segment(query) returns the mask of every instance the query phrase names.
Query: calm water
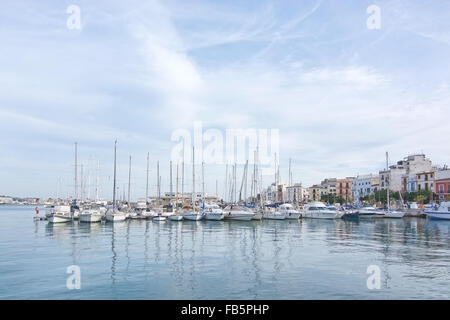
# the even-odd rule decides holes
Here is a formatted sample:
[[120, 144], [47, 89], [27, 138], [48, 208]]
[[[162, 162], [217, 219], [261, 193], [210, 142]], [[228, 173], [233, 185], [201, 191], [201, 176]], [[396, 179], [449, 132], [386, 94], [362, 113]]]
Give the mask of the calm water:
[[[0, 299], [333, 299], [450, 298], [450, 223], [445, 221], [437, 222], [420, 219], [384, 220], [361, 222], [306, 220], [302, 221], [263, 221], [242, 222], [212, 221], [154, 222], [142, 220], [113, 223], [84, 224], [76, 223], [52, 225], [45, 221], [33, 222], [33, 207], [0, 206]], [[78, 265], [81, 269], [81, 290], [68, 290], [66, 285], [68, 265]], [[379, 265], [381, 272], [381, 290], [368, 290], [366, 283], [369, 276], [366, 272], [369, 265]]]

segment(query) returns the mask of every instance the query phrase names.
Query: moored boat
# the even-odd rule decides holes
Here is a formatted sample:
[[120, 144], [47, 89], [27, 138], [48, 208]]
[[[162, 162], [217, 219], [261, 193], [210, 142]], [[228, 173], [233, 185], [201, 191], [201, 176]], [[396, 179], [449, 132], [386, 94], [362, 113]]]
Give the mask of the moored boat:
[[423, 212], [431, 219], [440, 220], [450, 220], [450, 201], [441, 202], [440, 206], [436, 206], [432, 209], [428, 209]]

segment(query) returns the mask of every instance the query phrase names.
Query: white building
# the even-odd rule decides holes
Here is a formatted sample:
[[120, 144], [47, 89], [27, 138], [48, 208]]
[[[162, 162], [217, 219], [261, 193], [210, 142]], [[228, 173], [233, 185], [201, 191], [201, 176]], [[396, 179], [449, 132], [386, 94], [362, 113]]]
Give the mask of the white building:
[[301, 183], [297, 183], [293, 185], [286, 187], [286, 197], [285, 201], [292, 203], [297, 202], [297, 203], [302, 202], [306, 202], [308, 197], [306, 195], [310, 194], [306, 191], [308, 190], [303, 188]]
[[357, 201], [362, 197], [364, 197], [373, 194], [379, 183], [379, 177], [376, 175], [372, 174], [368, 174], [366, 175], [359, 175], [353, 180], [352, 187], [352, 192], [353, 198], [356, 202]]

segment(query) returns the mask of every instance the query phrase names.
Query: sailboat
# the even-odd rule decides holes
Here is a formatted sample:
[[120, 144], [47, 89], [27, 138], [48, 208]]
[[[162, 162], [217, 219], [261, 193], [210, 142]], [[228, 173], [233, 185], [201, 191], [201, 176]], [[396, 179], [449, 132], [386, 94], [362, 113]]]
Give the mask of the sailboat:
[[115, 141], [114, 152], [114, 172], [113, 193], [113, 199], [112, 208], [109, 209], [106, 213], [106, 220], [112, 222], [116, 222], [123, 221], [126, 219], [126, 215], [124, 212], [120, 212], [116, 207], [116, 162], [117, 144], [117, 140]]
[[175, 205], [173, 210], [174, 212], [175, 213], [171, 215], [167, 218], [172, 221], [179, 221], [183, 220], [183, 216], [182, 215], [178, 213], [178, 175], [178, 164], [177, 162], [176, 173], [177, 171], [176, 184], [176, 188]]
[[[285, 213], [278, 210], [278, 208], [264, 208], [263, 213], [262, 215], [263, 219], [276, 220], [282, 220], [286, 219], [286, 217]], [[276, 152], [275, 155], [275, 188], [277, 188], [278, 182], [277, 167], [277, 163]]]
[[[395, 211], [396, 210], [392, 211], [390, 209], [390, 179], [388, 179], [387, 192], [387, 212], [384, 214], [384, 218], [403, 218], [403, 217], [405, 214], [405, 212]], [[388, 152], [386, 152], [386, 170], [389, 170], [388, 159]]]
[[205, 194], [204, 173], [204, 162], [202, 162], [202, 213], [205, 220], [213, 220], [217, 221], [225, 219], [224, 218], [224, 213], [222, 209], [217, 204], [213, 203], [209, 204], [205, 203]]
[[195, 197], [196, 199], [195, 192], [195, 150], [193, 146], [193, 151], [192, 155], [193, 163], [192, 172], [193, 170], [192, 187], [192, 193], [191, 198], [192, 206], [190, 207], [187, 206], [183, 207], [183, 212], [182, 214], [184, 219], [188, 220], [192, 220], [196, 221], [201, 220], [203, 216], [202, 215], [198, 210], [195, 205]]
[[[167, 219], [166, 216], [163, 215], [163, 208], [161, 207], [157, 207], [156, 210], [157, 210], [154, 214], [152, 220], [156, 222], [160, 221], [164, 221]], [[157, 163], [157, 182], [158, 206], [160, 203], [160, 198], [161, 200], [160, 193], [160, 186], [161, 180], [160, 182], [159, 167], [159, 160]]]

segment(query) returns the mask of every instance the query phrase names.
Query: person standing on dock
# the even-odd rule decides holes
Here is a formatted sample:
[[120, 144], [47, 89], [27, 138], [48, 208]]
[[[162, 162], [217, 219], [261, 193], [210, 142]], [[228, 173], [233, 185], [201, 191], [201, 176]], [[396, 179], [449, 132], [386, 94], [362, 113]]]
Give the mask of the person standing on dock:
[[35, 210], [37, 216], [39, 213], [40, 212], [38, 207], [36, 205]]

